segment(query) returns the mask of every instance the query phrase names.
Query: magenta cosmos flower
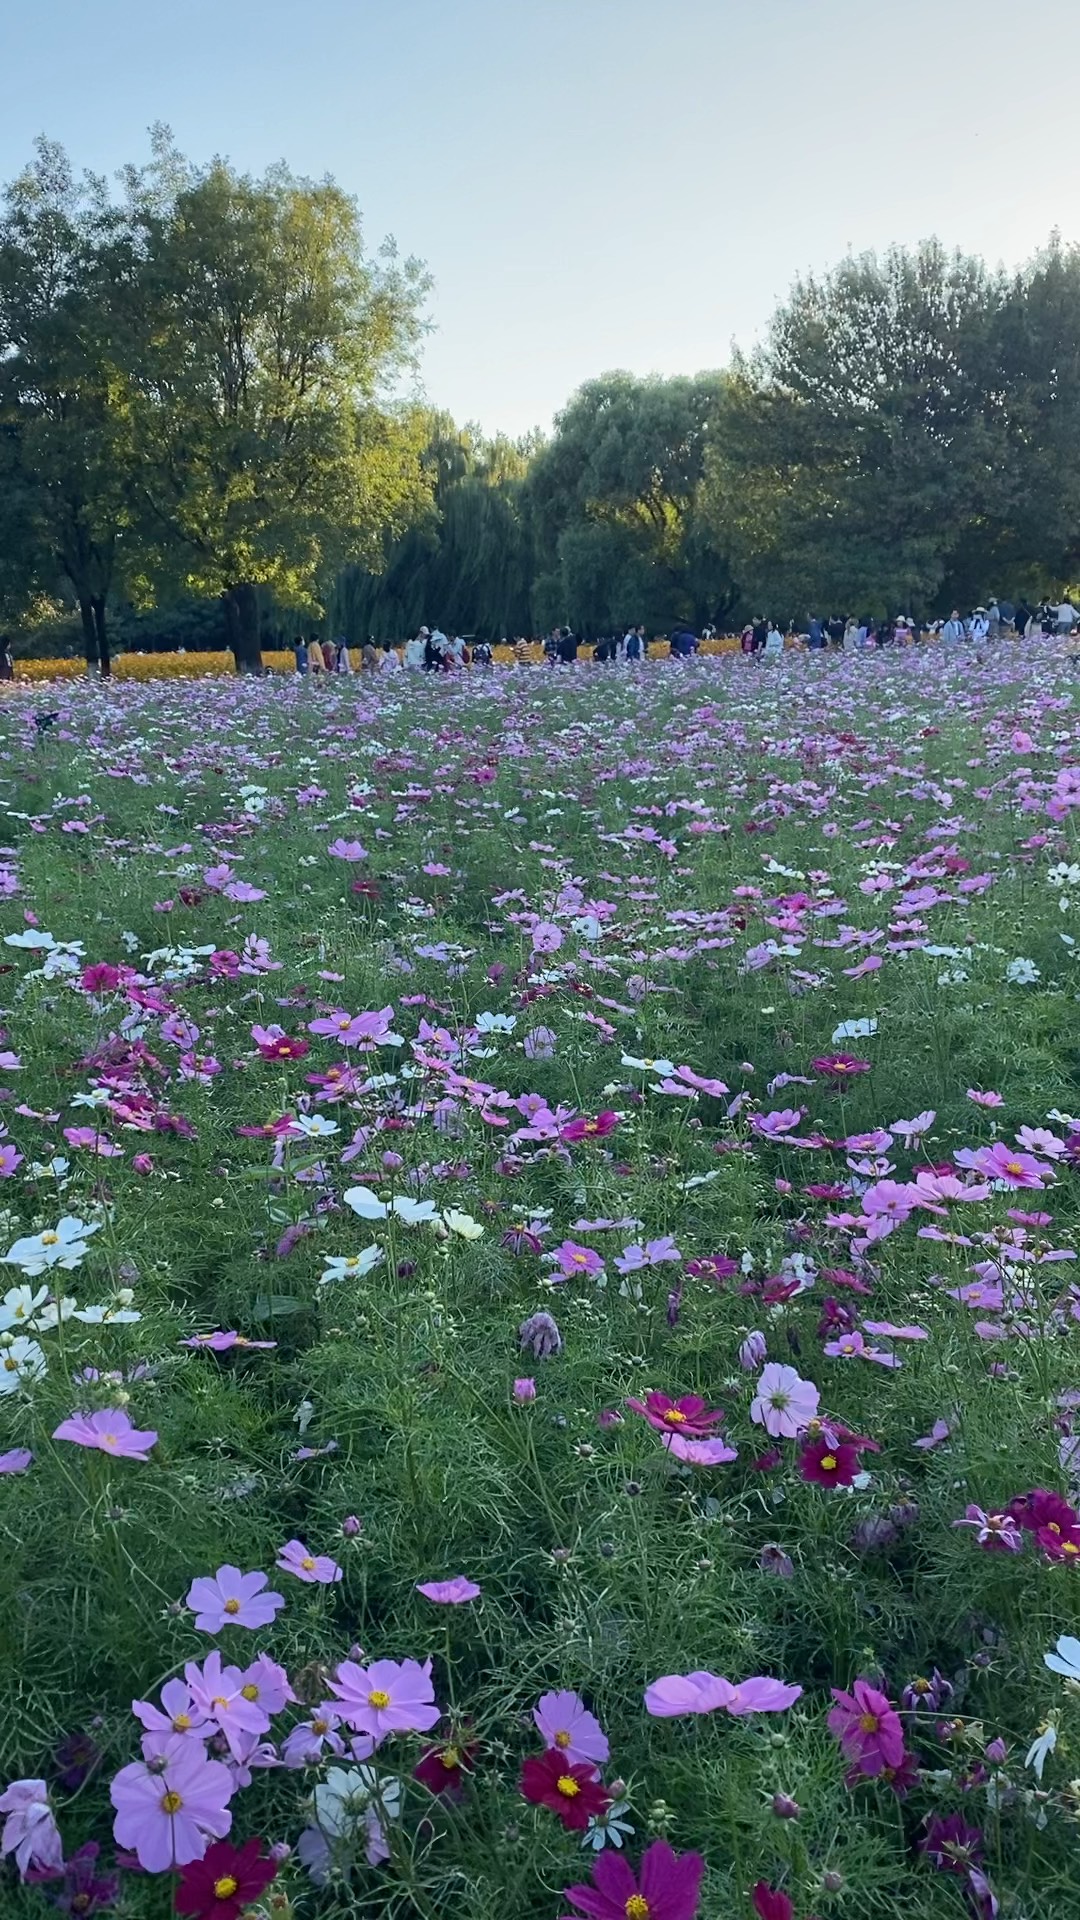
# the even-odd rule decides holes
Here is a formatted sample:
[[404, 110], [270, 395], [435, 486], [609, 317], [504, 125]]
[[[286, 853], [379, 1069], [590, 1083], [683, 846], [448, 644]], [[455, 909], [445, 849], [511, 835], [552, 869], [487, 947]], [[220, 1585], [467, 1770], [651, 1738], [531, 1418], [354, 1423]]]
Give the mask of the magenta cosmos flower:
[[158, 1436], [155, 1431], [136, 1431], [125, 1411], [118, 1409], [108, 1409], [90, 1413], [79, 1412], [72, 1415], [54, 1430], [52, 1438], [67, 1440], [84, 1447], [96, 1449], [118, 1458], [127, 1458], [145, 1462], [151, 1449], [156, 1445]]
[[441, 1582], [417, 1583], [416, 1590], [426, 1598], [434, 1603], [442, 1605], [459, 1605], [472, 1601], [480, 1596], [481, 1588], [462, 1574]]
[[151, 1760], [141, 1760], [122, 1768], [111, 1783], [110, 1797], [116, 1812], [114, 1835], [119, 1845], [134, 1850], [141, 1866], [146, 1872], [164, 1872], [202, 1858], [209, 1838], [221, 1839], [229, 1832], [232, 1818], [227, 1806], [233, 1790], [232, 1776], [225, 1764], [208, 1758], [202, 1744], [179, 1735], [165, 1741]]
[[637, 1877], [627, 1860], [615, 1852], [603, 1852], [592, 1867], [593, 1885], [575, 1884], [566, 1889], [566, 1897], [578, 1911], [575, 1916], [564, 1916], [562, 1920], [577, 1920], [580, 1914], [588, 1920], [693, 1920], [698, 1910], [700, 1887], [705, 1865], [704, 1858], [695, 1852], [677, 1856], [665, 1840], [658, 1839], [644, 1852]]
[[871, 1070], [871, 1063], [842, 1052], [836, 1052], [815, 1058], [811, 1063], [812, 1071], [839, 1084]]
[[295, 1539], [289, 1542], [279, 1551], [276, 1563], [277, 1570], [289, 1573], [305, 1583], [314, 1584], [332, 1584], [342, 1579], [342, 1570], [339, 1564], [327, 1555], [313, 1555], [303, 1543]]
[[269, 1624], [285, 1603], [282, 1595], [266, 1590], [269, 1578], [261, 1572], [242, 1573], [238, 1568], [227, 1564], [220, 1567], [215, 1575], [194, 1580], [186, 1598], [186, 1606], [196, 1614], [195, 1625], [199, 1631], [213, 1633], [230, 1624], [254, 1629]]
[[838, 1739], [846, 1756], [854, 1761], [859, 1772], [869, 1777], [876, 1777], [886, 1770], [899, 1767], [904, 1759], [903, 1727], [898, 1714], [886, 1695], [874, 1688], [866, 1679], [855, 1680], [851, 1693], [832, 1688], [832, 1696], [836, 1704], [827, 1717], [828, 1728]]
[[721, 1410], [709, 1409], [705, 1401], [697, 1395], [684, 1396], [675, 1401], [658, 1391], [647, 1391], [644, 1401], [629, 1397], [626, 1404], [645, 1418], [653, 1428], [663, 1433], [677, 1433], [688, 1439], [707, 1437], [724, 1416]]
[[818, 1389], [813, 1383], [803, 1379], [794, 1368], [780, 1363], [769, 1363], [763, 1369], [751, 1405], [751, 1419], [774, 1437], [794, 1437], [816, 1416], [819, 1403]]
[[972, 1165], [986, 1177], [999, 1180], [1012, 1189], [1041, 1189], [1044, 1183], [1042, 1176], [1052, 1174], [1052, 1169], [1032, 1156], [1018, 1149], [1008, 1147], [1001, 1141], [979, 1150], [972, 1156]]
[[610, 1751], [608, 1739], [596, 1717], [586, 1709], [579, 1695], [570, 1689], [542, 1695], [533, 1711], [533, 1720], [547, 1748], [560, 1751], [571, 1763], [600, 1765], [607, 1761]]
[[376, 1661], [366, 1668], [350, 1661], [341, 1663], [330, 1685], [342, 1705], [343, 1717], [355, 1731], [370, 1734], [378, 1742], [391, 1733], [402, 1731], [429, 1731], [441, 1717], [441, 1711], [435, 1703], [430, 1657], [422, 1666], [411, 1658], [399, 1663], [391, 1660]]

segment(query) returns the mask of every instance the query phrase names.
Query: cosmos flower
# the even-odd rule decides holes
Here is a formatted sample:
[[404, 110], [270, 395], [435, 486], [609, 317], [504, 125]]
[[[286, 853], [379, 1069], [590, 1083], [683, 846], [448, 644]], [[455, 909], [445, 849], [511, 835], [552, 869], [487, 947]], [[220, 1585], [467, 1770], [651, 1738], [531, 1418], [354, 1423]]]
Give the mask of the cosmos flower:
[[121, 1409], [108, 1409], [90, 1413], [76, 1413], [60, 1424], [53, 1432], [53, 1439], [64, 1439], [84, 1447], [96, 1449], [117, 1458], [125, 1458], [145, 1462], [151, 1449], [157, 1444], [157, 1432], [135, 1430], [126, 1412]]
[[698, 1911], [700, 1887], [706, 1863], [698, 1853], [675, 1854], [666, 1840], [658, 1839], [644, 1852], [637, 1876], [623, 1855], [603, 1852], [592, 1867], [592, 1886], [576, 1884], [566, 1888], [565, 1897], [578, 1911], [574, 1916], [563, 1916], [568, 1920], [654, 1920], [693, 1920]]
[[540, 1756], [530, 1756], [524, 1761], [519, 1782], [521, 1794], [531, 1803], [544, 1806], [556, 1813], [564, 1826], [571, 1830], [584, 1831], [592, 1817], [602, 1814], [610, 1803], [610, 1796], [598, 1779], [592, 1765], [572, 1763], [557, 1748], [549, 1748]]
[[819, 1394], [815, 1385], [801, 1378], [796, 1370], [784, 1364], [768, 1363], [762, 1371], [750, 1408], [751, 1420], [763, 1426], [772, 1437], [794, 1437], [817, 1415]]
[[198, 1631], [215, 1633], [228, 1624], [253, 1629], [271, 1623], [284, 1603], [284, 1597], [267, 1589], [268, 1577], [260, 1572], [243, 1573], [233, 1565], [220, 1566], [215, 1575], [194, 1579], [186, 1597], [186, 1605], [196, 1616], [194, 1624]]

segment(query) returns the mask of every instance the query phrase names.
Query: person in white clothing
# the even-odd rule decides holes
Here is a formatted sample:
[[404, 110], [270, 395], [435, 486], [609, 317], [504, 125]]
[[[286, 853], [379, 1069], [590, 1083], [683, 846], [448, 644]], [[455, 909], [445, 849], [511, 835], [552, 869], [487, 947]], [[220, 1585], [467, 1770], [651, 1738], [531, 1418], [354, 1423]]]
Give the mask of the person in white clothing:
[[783, 634], [770, 620], [764, 645], [765, 657], [774, 658], [781, 656], [784, 650]]
[[422, 670], [424, 665], [426, 630], [407, 641], [404, 651], [404, 666], [411, 670]]
[[981, 642], [987, 638], [989, 630], [989, 624], [985, 607], [977, 607], [974, 611], [970, 624], [970, 638], [976, 642]]
[[1069, 633], [1077, 623], [1080, 616], [1069, 600], [1065, 599], [1056, 608], [1056, 626], [1059, 633]]

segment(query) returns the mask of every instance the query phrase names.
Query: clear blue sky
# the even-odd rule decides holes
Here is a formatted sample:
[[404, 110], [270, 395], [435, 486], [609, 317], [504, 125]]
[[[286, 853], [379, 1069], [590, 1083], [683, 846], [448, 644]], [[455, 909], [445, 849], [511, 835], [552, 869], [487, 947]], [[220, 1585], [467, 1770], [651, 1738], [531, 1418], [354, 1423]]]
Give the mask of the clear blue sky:
[[39, 131], [63, 140], [76, 163], [106, 172], [146, 155], [146, 126], [164, 119], [193, 158], [220, 152], [252, 171], [283, 157], [299, 172], [333, 175], [358, 198], [372, 243], [388, 233], [427, 261], [437, 280], [422, 371], [428, 397], [457, 416], [517, 434], [549, 420], [579, 382], [611, 367], [670, 373], [723, 364], [732, 339], [751, 343], [798, 270], [832, 264], [846, 252], [929, 235], [1014, 264], [1057, 227], [1080, 240], [1080, 7], [1075, 0], [168, 0], [7, 0], [3, 33], [0, 178], [18, 170]]

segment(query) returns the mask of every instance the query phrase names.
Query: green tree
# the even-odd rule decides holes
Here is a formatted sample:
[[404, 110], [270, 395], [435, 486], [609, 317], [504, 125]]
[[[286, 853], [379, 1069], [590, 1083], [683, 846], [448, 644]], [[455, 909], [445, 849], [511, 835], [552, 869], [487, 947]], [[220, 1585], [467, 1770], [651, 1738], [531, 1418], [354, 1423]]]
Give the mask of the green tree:
[[181, 160], [160, 136], [152, 169], [128, 183], [145, 239], [141, 299], [146, 345], [128, 389], [129, 450], [150, 545], [148, 582], [171, 591], [220, 594], [238, 671], [257, 670], [260, 663], [258, 588], [269, 588], [280, 604], [311, 610], [346, 558], [378, 560], [385, 531], [408, 524], [423, 490], [414, 409], [384, 403], [391, 385], [408, 365], [422, 330], [421, 310], [429, 282], [419, 262], [399, 259], [388, 242], [375, 260], [365, 255], [357, 207], [334, 183], [302, 180], [280, 165], [259, 179], [237, 174], [220, 159], [200, 170]]
[[540, 568], [535, 593], [537, 617], [545, 624], [570, 617], [588, 629], [607, 629], [629, 617], [666, 625], [676, 616], [698, 620], [722, 614], [730, 603], [731, 579], [723, 553], [713, 534], [697, 524], [698, 504], [708, 449], [716, 427], [723, 376], [644, 380], [618, 371], [585, 384], [557, 419], [554, 436], [531, 464], [527, 490]]
[[123, 320], [136, 258], [124, 212], [110, 203], [104, 183], [90, 174], [77, 180], [63, 148], [41, 139], [33, 163], [6, 189], [0, 223], [0, 526], [11, 591], [11, 553], [17, 553], [23, 589], [67, 587], [79, 607], [88, 663], [109, 673], [107, 601], [119, 567], [130, 511], [115, 402], [126, 336]]
[[387, 537], [378, 570], [349, 566], [339, 578], [331, 607], [331, 622], [355, 644], [370, 637], [397, 639], [435, 621], [462, 634], [496, 638], [529, 631], [533, 552], [523, 492], [531, 448], [500, 437], [488, 441], [472, 427], [458, 428], [448, 414], [432, 413], [425, 416], [425, 446], [422, 463], [429, 496], [414, 523], [401, 537]]
[[743, 592], [758, 603], [799, 608], [903, 608], [933, 596], [966, 529], [993, 506], [994, 480], [1007, 455], [1003, 415], [994, 398], [995, 325], [1004, 299], [1004, 283], [975, 259], [948, 253], [932, 241], [911, 254], [900, 249], [849, 259], [826, 278], [800, 281], [774, 318], [766, 344], [750, 358], [736, 357], [709, 477], [709, 509], [728, 539]]

